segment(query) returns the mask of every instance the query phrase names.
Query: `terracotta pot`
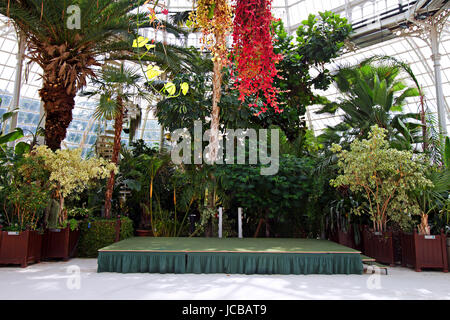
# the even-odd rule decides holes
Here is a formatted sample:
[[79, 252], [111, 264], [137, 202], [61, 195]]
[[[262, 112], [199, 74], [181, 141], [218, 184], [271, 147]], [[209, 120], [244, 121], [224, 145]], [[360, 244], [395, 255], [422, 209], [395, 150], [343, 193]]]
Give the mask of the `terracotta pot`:
[[148, 237], [153, 236], [152, 230], [149, 230], [140, 229], [136, 230], [136, 235], [139, 237]]
[[19, 264], [23, 267], [27, 267], [28, 263], [36, 263], [40, 262], [43, 236], [36, 231], [11, 232], [5, 231], [1, 231], [0, 250], [0, 264]]
[[445, 272], [448, 272], [448, 267], [446, 241], [446, 237], [444, 233], [440, 235], [419, 235], [415, 230], [413, 234], [402, 233], [402, 266], [413, 266], [417, 272], [420, 272], [422, 268], [437, 268], [441, 269]]
[[63, 229], [47, 229], [44, 235], [42, 255], [42, 259], [57, 258], [61, 258], [65, 261], [69, 260], [69, 258], [74, 257], [76, 254], [77, 247], [80, 234], [79, 230], [70, 231], [70, 227], [67, 227]]

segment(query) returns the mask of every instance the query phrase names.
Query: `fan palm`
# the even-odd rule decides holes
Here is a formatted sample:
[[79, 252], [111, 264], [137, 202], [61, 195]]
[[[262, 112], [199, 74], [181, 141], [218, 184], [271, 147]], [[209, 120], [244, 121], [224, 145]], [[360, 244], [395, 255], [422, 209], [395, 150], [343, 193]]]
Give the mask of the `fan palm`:
[[[114, 143], [112, 157], [111, 161], [116, 164], [118, 163], [121, 146], [121, 135], [124, 121], [124, 117], [127, 107], [132, 102], [131, 97], [146, 97], [146, 93], [140, 90], [139, 84], [142, 80], [138, 71], [131, 68], [127, 68], [123, 64], [119, 67], [109, 66], [105, 66], [103, 70], [99, 73], [99, 77], [93, 80], [93, 84], [98, 88], [98, 91], [88, 92], [83, 92], [83, 95], [93, 96], [100, 93], [100, 99], [94, 114], [95, 119], [114, 120]], [[111, 202], [115, 179], [115, 174], [112, 170], [108, 182], [105, 197], [105, 217], [109, 218], [111, 211]], [[134, 119], [130, 118], [130, 122], [135, 122], [130, 124], [130, 128], [138, 129], [140, 120], [140, 116]], [[130, 130], [130, 136], [135, 135]]]
[[339, 111], [343, 111], [343, 121], [334, 127], [328, 127], [322, 138], [334, 142], [341, 142], [342, 138], [350, 142], [356, 138], [365, 138], [374, 124], [387, 130], [392, 145], [399, 148], [410, 148], [411, 144], [419, 142], [421, 138], [420, 131], [421, 127], [419, 113], [402, 113], [407, 98], [419, 96], [419, 92], [416, 88], [408, 87], [401, 81], [397, 79], [401, 71], [399, 66], [363, 64], [353, 67], [345, 67], [340, 69], [335, 77], [336, 84], [343, 97], [340, 102], [332, 102], [325, 105], [318, 113], [328, 113], [335, 114]]
[[[152, 22], [145, 20], [145, 14], [133, 13], [140, 5], [140, 1], [119, 0], [113, 1], [107, 0], [0, 0], [0, 13], [10, 18], [14, 23], [17, 29], [22, 31], [26, 38], [29, 59], [39, 65], [43, 70], [43, 85], [39, 92], [46, 113], [45, 132], [45, 142], [53, 150], [60, 148], [61, 142], [65, 137], [67, 128], [72, 120], [72, 112], [75, 103], [74, 99], [78, 91], [86, 85], [88, 76], [94, 76], [93, 66], [99, 65], [99, 59], [137, 59], [137, 53], [132, 51], [131, 44], [137, 36], [137, 27], [138, 16], [144, 23], [139, 23], [139, 28], [164, 26], [164, 30], [179, 35], [180, 30], [165, 22], [156, 20]], [[147, 55], [144, 59], [157, 62], [179, 68], [179, 53], [184, 49], [175, 47], [175, 53], [162, 44], [158, 44], [155, 49], [155, 53]], [[68, 21], [72, 16], [68, 9], [72, 4], [78, 7], [80, 25], [73, 29]], [[171, 63], [178, 59], [178, 63]]]
[[417, 226], [420, 234], [430, 235], [430, 227], [428, 221], [428, 217], [431, 212], [448, 210], [450, 199], [448, 198], [450, 190], [450, 170], [444, 167], [440, 169], [431, 171], [427, 173], [427, 178], [433, 183], [433, 187], [422, 190], [418, 190], [413, 196], [413, 198], [419, 207], [421, 212], [421, 223]]

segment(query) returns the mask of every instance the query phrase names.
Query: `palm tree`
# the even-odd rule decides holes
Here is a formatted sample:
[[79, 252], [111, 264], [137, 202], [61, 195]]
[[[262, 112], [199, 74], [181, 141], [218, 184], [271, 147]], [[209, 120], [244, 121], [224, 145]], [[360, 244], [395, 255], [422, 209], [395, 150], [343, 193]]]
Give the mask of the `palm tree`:
[[409, 87], [401, 81], [397, 79], [401, 70], [399, 66], [393, 65], [377, 65], [364, 63], [353, 67], [345, 67], [340, 69], [335, 77], [336, 86], [344, 97], [338, 102], [331, 102], [325, 105], [318, 113], [328, 113], [335, 114], [339, 111], [343, 111], [343, 121], [334, 127], [328, 127], [321, 138], [333, 142], [339, 142], [343, 139], [349, 142], [356, 138], [365, 138], [374, 124], [388, 130], [389, 138], [392, 145], [399, 148], [410, 148], [412, 143], [418, 143], [421, 139], [420, 131], [421, 127], [419, 113], [402, 113], [407, 98], [419, 96], [417, 88]]
[[[140, 6], [140, 1], [120, 0], [113, 1], [108, 0], [0, 0], [0, 13], [10, 18], [18, 29], [25, 35], [28, 50], [27, 55], [30, 60], [37, 63], [43, 70], [43, 85], [39, 92], [46, 113], [45, 132], [45, 143], [53, 150], [59, 149], [62, 141], [65, 137], [67, 129], [72, 119], [72, 111], [75, 104], [74, 99], [78, 91], [86, 85], [88, 76], [94, 76], [93, 66], [98, 66], [101, 59], [128, 59], [137, 60], [137, 54], [132, 48], [132, 41], [137, 38], [137, 21], [145, 21], [139, 24], [139, 28], [156, 28], [162, 25], [166, 31], [179, 35], [180, 30], [163, 21], [156, 20], [152, 22], [145, 20], [145, 14], [133, 13]], [[171, 64], [183, 49], [175, 48], [175, 53], [170, 50], [170, 46], [158, 44], [155, 49], [155, 53], [147, 55], [144, 60], [160, 62], [166, 62], [177, 68], [180, 64]], [[79, 27], [70, 25], [69, 20], [73, 16], [68, 8], [72, 5], [77, 5], [79, 16]]]
[[[105, 66], [100, 73], [100, 77], [93, 80], [93, 84], [98, 88], [98, 91], [88, 92], [83, 92], [82, 95], [94, 96], [100, 94], [99, 102], [93, 116], [97, 119], [114, 120], [114, 141], [113, 152], [111, 161], [116, 164], [118, 163], [121, 146], [121, 135], [123, 127], [125, 113], [128, 105], [131, 105], [131, 97], [146, 97], [146, 93], [141, 91], [139, 84], [142, 79], [138, 71], [134, 69], [125, 67], [122, 63], [121, 67]], [[108, 181], [105, 197], [105, 208], [104, 213], [106, 218], [109, 218], [111, 213], [111, 202], [115, 179], [115, 172], [111, 171], [110, 177]], [[134, 136], [134, 131], [139, 128], [140, 116], [135, 119], [130, 118], [130, 136]]]

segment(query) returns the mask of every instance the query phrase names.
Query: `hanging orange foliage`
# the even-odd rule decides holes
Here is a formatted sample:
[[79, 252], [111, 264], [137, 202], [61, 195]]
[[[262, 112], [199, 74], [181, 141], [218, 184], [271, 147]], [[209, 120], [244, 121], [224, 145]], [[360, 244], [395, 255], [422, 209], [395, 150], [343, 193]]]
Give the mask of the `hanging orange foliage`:
[[211, 51], [213, 55], [213, 61], [218, 61], [222, 67], [229, 65], [228, 50], [226, 40], [227, 35], [229, 35], [232, 29], [232, 8], [227, 0], [198, 0], [196, 10], [191, 12], [190, 20], [194, 23], [195, 27], [200, 28], [203, 34], [202, 40], [202, 50], [206, 49]]

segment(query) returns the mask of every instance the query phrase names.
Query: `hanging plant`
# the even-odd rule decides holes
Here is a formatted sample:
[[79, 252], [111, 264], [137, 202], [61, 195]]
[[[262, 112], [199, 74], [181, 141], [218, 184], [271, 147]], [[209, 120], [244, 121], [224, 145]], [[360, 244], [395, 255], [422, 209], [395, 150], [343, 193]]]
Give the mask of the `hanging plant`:
[[267, 111], [268, 106], [273, 107], [276, 112], [282, 112], [278, 105], [277, 98], [278, 89], [273, 86], [274, 79], [278, 73], [276, 65], [283, 57], [274, 53], [273, 46], [273, 36], [272, 23], [274, 19], [271, 13], [271, 8], [272, 0], [237, 0], [235, 6], [235, 14], [233, 36], [233, 44], [232, 55], [235, 65], [233, 72], [233, 76], [236, 86], [240, 93], [239, 100], [244, 101], [246, 97], [252, 96], [256, 97], [255, 102], [248, 105], [251, 107], [257, 107], [257, 102], [260, 97], [260, 92], [264, 95], [265, 100], [260, 108], [259, 114]]
[[212, 102], [211, 125], [211, 132], [209, 140], [210, 144], [210, 160], [212, 164], [216, 161], [219, 148], [219, 138], [220, 110], [219, 103], [221, 99], [221, 89], [223, 74], [223, 68], [229, 64], [227, 42], [227, 36], [230, 32], [232, 27], [232, 9], [227, 0], [198, 0], [196, 10], [190, 14], [190, 18], [191, 22], [195, 27], [200, 28], [203, 34], [202, 41], [203, 47], [201, 48], [210, 50], [213, 56], [212, 59], [214, 63], [212, 80], [213, 90]]
[[213, 56], [212, 60], [220, 63], [222, 67], [223, 67], [229, 64], [228, 54], [229, 54], [226, 41], [227, 34], [230, 34], [232, 27], [232, 8], [229, 4], [228, 0], [198, 0], [197, 3], [196, 10], [191, 12], [189, 25], [193, 25], [197, 28], [201, 29], [203, 36], [201, 40], [202, 50], [209, 50], [212, 52]]
[[[189, 88], [189, 83], [182, 83], [178, 93], [176, 93], [177, 89], [174, 83], [169, 81], [160, 89], [154, 88], [153, 83], [157, 78], [165, 73], [165, 71], [160, 69], [156, 64], [143, 63], [143, 59], [151, 54], [156, 54], [156, 45], [158, 32], [166, 32], [164, 23], [159, 19], [157, 17], [157, 9], [160, 10], [160, 13], [166, 16], [170, 13], [164, 3], [159, 3], [160, 0], [145, 0], [142, 6], [146, 6], [145, 21], [140, 21], [141, 14], [139, 5], [136, 20], [138, 34], [141, 25], [147, 24], [151, 25], [154, 30], [154, 39], [149, 39], [149, 38], [137, 35], [137, 37], [133, 42], [132, 46], [137, 52], [137, 57], [145, 78], [146, 82], [153, 90], [165, 96], [165, 98], [175, 98], [181, 95], [181, 94], [186, 95]], [[165, 53], [166, 52], [165, 41], [161, 43]], [[138, 3], [140, 4], [142, 0], [138, 0]]]

